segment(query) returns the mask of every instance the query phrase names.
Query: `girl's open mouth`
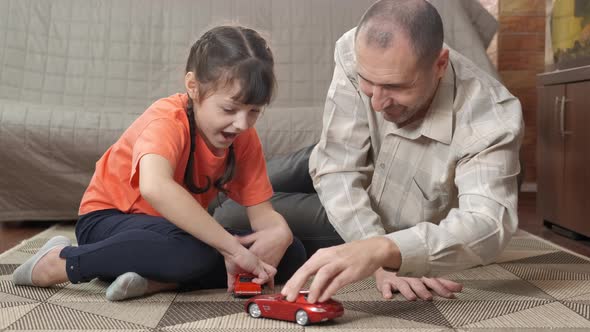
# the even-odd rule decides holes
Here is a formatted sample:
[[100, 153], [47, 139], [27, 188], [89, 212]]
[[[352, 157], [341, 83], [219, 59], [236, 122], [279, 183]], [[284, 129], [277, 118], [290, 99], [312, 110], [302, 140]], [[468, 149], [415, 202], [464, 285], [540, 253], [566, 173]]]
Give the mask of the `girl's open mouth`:
[[232, 140], [236, 138], [237, 136], [237, 134], [235, 133], [221, 132], [222, 136], [227, 140]]

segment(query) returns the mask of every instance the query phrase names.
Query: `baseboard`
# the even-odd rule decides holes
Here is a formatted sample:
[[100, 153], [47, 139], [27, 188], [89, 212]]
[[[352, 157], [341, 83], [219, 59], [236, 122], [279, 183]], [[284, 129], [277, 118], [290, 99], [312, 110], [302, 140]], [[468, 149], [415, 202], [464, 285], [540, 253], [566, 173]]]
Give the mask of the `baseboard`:
[[524, 182], [521, 184], [520, 191], [523, 192], [537, 192], [537, 183], [535, 182]]

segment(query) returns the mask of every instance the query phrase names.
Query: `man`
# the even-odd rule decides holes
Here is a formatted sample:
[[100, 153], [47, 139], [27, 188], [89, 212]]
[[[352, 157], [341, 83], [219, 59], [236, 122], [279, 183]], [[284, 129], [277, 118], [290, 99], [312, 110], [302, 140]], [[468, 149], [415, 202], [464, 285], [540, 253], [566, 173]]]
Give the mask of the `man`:
[[309, 166], [314, 186], [331, 225], [347, 243], [320, 250], [301, 267], [281, 291], [291, 301], [307, 280], [314, 274], [308, 301], [326, 300], [347, 284], [375, 275], [377, 287], [385, 298], [391, 298], [393, 291], [398, 291], [408, 299], [432, 299], [432, 292], [449, 299], [463, 286], [449, 280], [423, 277], [492, 263], [509, 241], [517, 226], [517, 188], [516, 177], [519, 172], [518, 152], [522, 134], [522, 118], [520, 104], [500, 83], [459, 54], [443, 46], [443, 28], [440, 16], [434, 7], [424, 0], [381, 0], [369, 8], [356, 28], [344, 34], [336, 44], [335, 57], [336, 67], [325, 105], [323, 135], [311, 154]]

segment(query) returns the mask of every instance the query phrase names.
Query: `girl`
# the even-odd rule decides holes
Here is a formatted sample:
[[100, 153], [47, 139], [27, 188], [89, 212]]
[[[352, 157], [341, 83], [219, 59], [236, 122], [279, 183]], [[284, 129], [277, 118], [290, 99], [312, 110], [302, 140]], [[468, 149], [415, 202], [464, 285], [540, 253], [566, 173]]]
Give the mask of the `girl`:
[[[107, 288], [107, 299], [118, 300], [152, 293], [163, 290], [225, 287], [231, 292], [236, 273], [249, 272], [256, 276], [253, 282], [273, 284], [277, 265], [279, 272], [277, 279], [285, 281], [304, 261], [306, 257], [302, 244], [295, 239], [282, 216], [275, 212], [269, 200], [272, 194], [259, 139], [253, 127], [263, 106], [270, 104], [276, 85], [273, 69], [274, 61], [267, 43], [253, 30], [241, 27], [219, 26], [205, 33], [191, 48], [186, 67], [185, 84], [187, 94], [178, 94], [156, 101], [122, 135], [97, 163], [94, 175], [82, 199], [75, 231], [79, 246], [74, 248], [66, 237], [53, 237], [39, 252], [14, 271], [13, 278], [15, 284], [45, 287], [67, 281], [74, 283], [85, 282], [98, 278], [114, 282]], [[220, 190], [247, 208], [253, 233], [245, 236], [236, 236], [236, 232], [223, 228], [204, 210]]]

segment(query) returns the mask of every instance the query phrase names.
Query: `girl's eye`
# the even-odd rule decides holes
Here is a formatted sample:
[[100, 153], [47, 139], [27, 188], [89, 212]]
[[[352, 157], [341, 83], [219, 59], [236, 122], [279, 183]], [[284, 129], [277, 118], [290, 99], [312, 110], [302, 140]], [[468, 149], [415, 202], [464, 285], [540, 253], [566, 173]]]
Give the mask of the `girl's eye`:
[[233, 113], [236, 112], [232, 109], [225, 109], [224, 107], [223, 111], [227, 113]]

